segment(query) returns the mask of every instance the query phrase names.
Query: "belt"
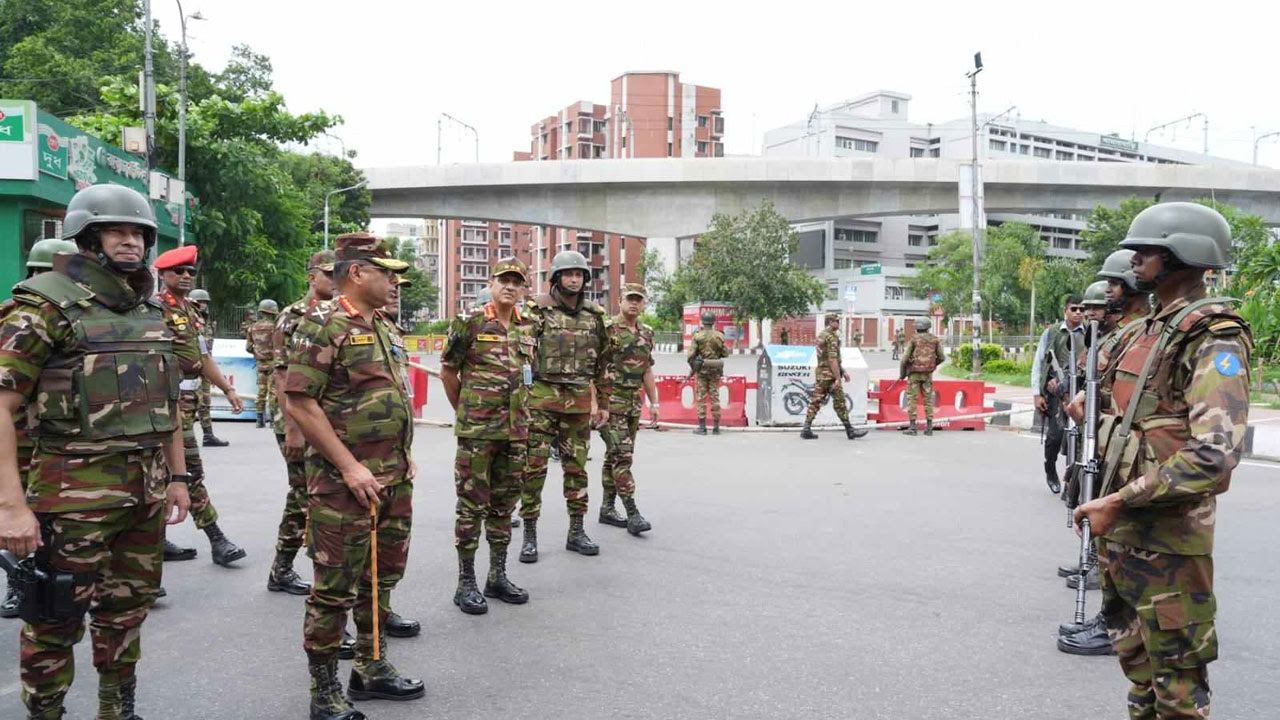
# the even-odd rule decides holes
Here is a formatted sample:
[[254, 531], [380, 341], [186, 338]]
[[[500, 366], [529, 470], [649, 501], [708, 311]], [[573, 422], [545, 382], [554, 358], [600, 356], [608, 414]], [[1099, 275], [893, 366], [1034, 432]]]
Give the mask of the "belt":
[[193, 392], [200, 390], [201, 386], [201, 378], [197, 377], [198, 378], [184, 379], [179, 384], [180, 391]]

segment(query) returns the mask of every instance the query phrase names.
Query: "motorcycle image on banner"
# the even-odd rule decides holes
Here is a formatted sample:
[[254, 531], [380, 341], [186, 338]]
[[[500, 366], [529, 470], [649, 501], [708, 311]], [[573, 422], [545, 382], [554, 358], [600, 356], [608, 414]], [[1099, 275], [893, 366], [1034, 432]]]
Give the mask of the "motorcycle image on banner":
[[[771, 345], [767, 345], [758, 362], [758, 380], [756, 416], [756, 424], [770, 426], [802, 426], [815, 384], [816, 348], [812, 346]], [[867, 417], [867, 390], [869, 378], [868, 368], [860, 350], [853, 348], [841, 348], [841, 366], [851, 379], [843, 385], [852, 424], [865, 424]], [[839, 425], [832, 403], [827, 402], [814, 419], [817, 425]]]

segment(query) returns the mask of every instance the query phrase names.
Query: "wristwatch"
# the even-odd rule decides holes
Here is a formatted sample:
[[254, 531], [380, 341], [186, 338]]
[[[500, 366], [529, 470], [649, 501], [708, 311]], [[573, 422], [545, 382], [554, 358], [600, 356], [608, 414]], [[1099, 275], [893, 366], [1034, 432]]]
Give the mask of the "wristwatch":
[[166, 486], [175, 482], [189, 485], [191, 478], [191, 474], [184, 474], [170, 473], [167, 481]]

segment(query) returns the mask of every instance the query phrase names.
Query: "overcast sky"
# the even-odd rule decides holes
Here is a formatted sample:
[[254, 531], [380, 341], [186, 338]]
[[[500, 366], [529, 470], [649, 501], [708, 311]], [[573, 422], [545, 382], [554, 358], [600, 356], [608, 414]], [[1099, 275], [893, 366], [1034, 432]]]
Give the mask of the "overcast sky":
[[[686, 82], [722, 88], [726, 154], [758, 154], [764, 130], [802, 119], [816, 103], [825, 105], [880, 88], [910, 93], [912, 122], [942, 122], [968, 114], [966, 73], [979, 49], [986, 65], [979, 79], [979, 111], [995, 113], [1015, 104], [1022, 117], [1095, 132], [1142, 136], [1152, 126], [1201, 111], [1209, 117], [1210, 153], [1249, 161], [1254, 134], [1280, 130], [1275, 32], [1280, 3], [1227, 0], [1209, 3], [1134, 0], [1041, 2], [731, 2], [482, 2], [187, 0], [185, 10], [207, 18], [190, 24], [195, 60], [215, 70], [223, 67], [233, 44], [243, 43], [272, 58], [276, 83], [293, 111], [324, 109], [346, 120], [336, 131], [361, 167], [435, 163], [437, 115], [446, 111], [478, 128], [482, 162], [509, 161], [513, 150], [529, 150], [529, 125], [578, 99], [608, 103], [610, 79], [628, 70], [676, 70]], [[444, 162], [471, 162], [473, 137], [458, 128], [445, 128]], [[1150, 140], [1198, 152], [1203, 141], [1199, 119]], [[169, 38], [179, 36], [175, 3], [153, 0], [155, 14]], [[1280, 167], [1280, 142], [1263, 142], [1259, 161]]]

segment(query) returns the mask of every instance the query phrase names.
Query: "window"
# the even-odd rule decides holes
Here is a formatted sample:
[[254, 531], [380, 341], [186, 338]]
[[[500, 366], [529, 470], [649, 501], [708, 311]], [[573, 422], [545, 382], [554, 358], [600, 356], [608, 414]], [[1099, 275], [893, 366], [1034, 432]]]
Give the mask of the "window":
[[488, 255], [489, 251], [487, 247], [483, 246], [465, 246], [461, 248], [461, 258], [463, 261], [484, 262], [488, 261]]
[[577, 251], [585, 257], [589, 257], [591, 254], [591, 248], [589, 242], [579, 242], [577, 245]]
[[899, 100], [891, 100], [891, 113], [895, 114], [899, 114]]
[[1047, 159], [1051, 157], [1051, 153], [1049, 149], [1045, 148], [1035, 147], [1033, 151], [1034, 156], [1038, 158], [1043, 158]]
[[989, 146], [991, 150], [1000, 151], [1005, 151], [1007, 146], [1006, 142], [1000, 140], [991, 139], [989, 142]]
[[511, 229], [503, 229], [498, 231], [498, 243], [500, 246], [509, 247], [511, 244]]
[[929, 157], [934, 158], [940, 158], [940, 148], [934, 147], [936, 148], [930, 148], [929, 153]]
[[924, 236], [919, 234], [910, 234], [908, 237], [908, 245], [914, 247], [923, 247], [924, 241]]
[[697, 122], [699, 128], [706, 128], [708, 125], [708, 116], [698, 116]]
[[592, 145], [588, 144], [579, 144], [578, 149], [578, 157], [585, 159], [589, 159], [594, 155]]
[[697, 141], [697, 152], [700, 154], [705, 154], [707, 151], [707, 143], [704, 141]]
[[917, 264], [913, 262], [906, 262], [905, 265], [906, 268], [916, 268]]
[[837, 148], [873, 153], [877, 151], [878, 147], [878, 142], [838, 136], [835, 138]]
[[673, 154], [673, 143], [669, 142], [668, 144], [667, 151], [667, 156], [672, 158]]
[[496, 256], [498, 260], [504, 260], [510, 258], [514, 256], [513, 250], [509, 248], [498, 248]]
[[915, 158], [923, 158], [925, 155], [925, 148], [916, 148], [912, 147], [914, 148], [910, 148], [910, 157]]
[[716, 116], [714, 122], [714, 133], [717, 135], [724, 135], [724, 119], [720, 116]]
[[674, 130], [674, 119], [671, 115], [666, 119], [668, 120], [667, 127], [668, 130]]
[[846, 258], [834, 258], [833, 263], [835, 269], [849, 269], [853, 267], [853, 260]]
[[488, 230], [477, 228], [462, 228], [462, 242], [468, 243], [488, 244]]
[[605, 122], [602, 120], [594, 120], [593, 123], [593, 131], [596, 133], [603, 133], [605, 128]]
[[483, 280], [488, 278], [489, 269], [487, 265], [481, 264], [470, 264], [461, 266], [461, 278]]
[[724, 148], [723, 143], [717, 142], [714, 145], [714, 153], [713, 153], [715, 157], [724, 157]]
[[871, 230], [859, 230], [844, 228], [835, 228], [834, 240], [840, 241], [866, 243], [877, 243], [878, 232]]
[[1070, 161], [1075, 159], [1074, 154], [1069, 152], [1057, 151], [1055, 155], [1055, 159], [1061, 161]]

